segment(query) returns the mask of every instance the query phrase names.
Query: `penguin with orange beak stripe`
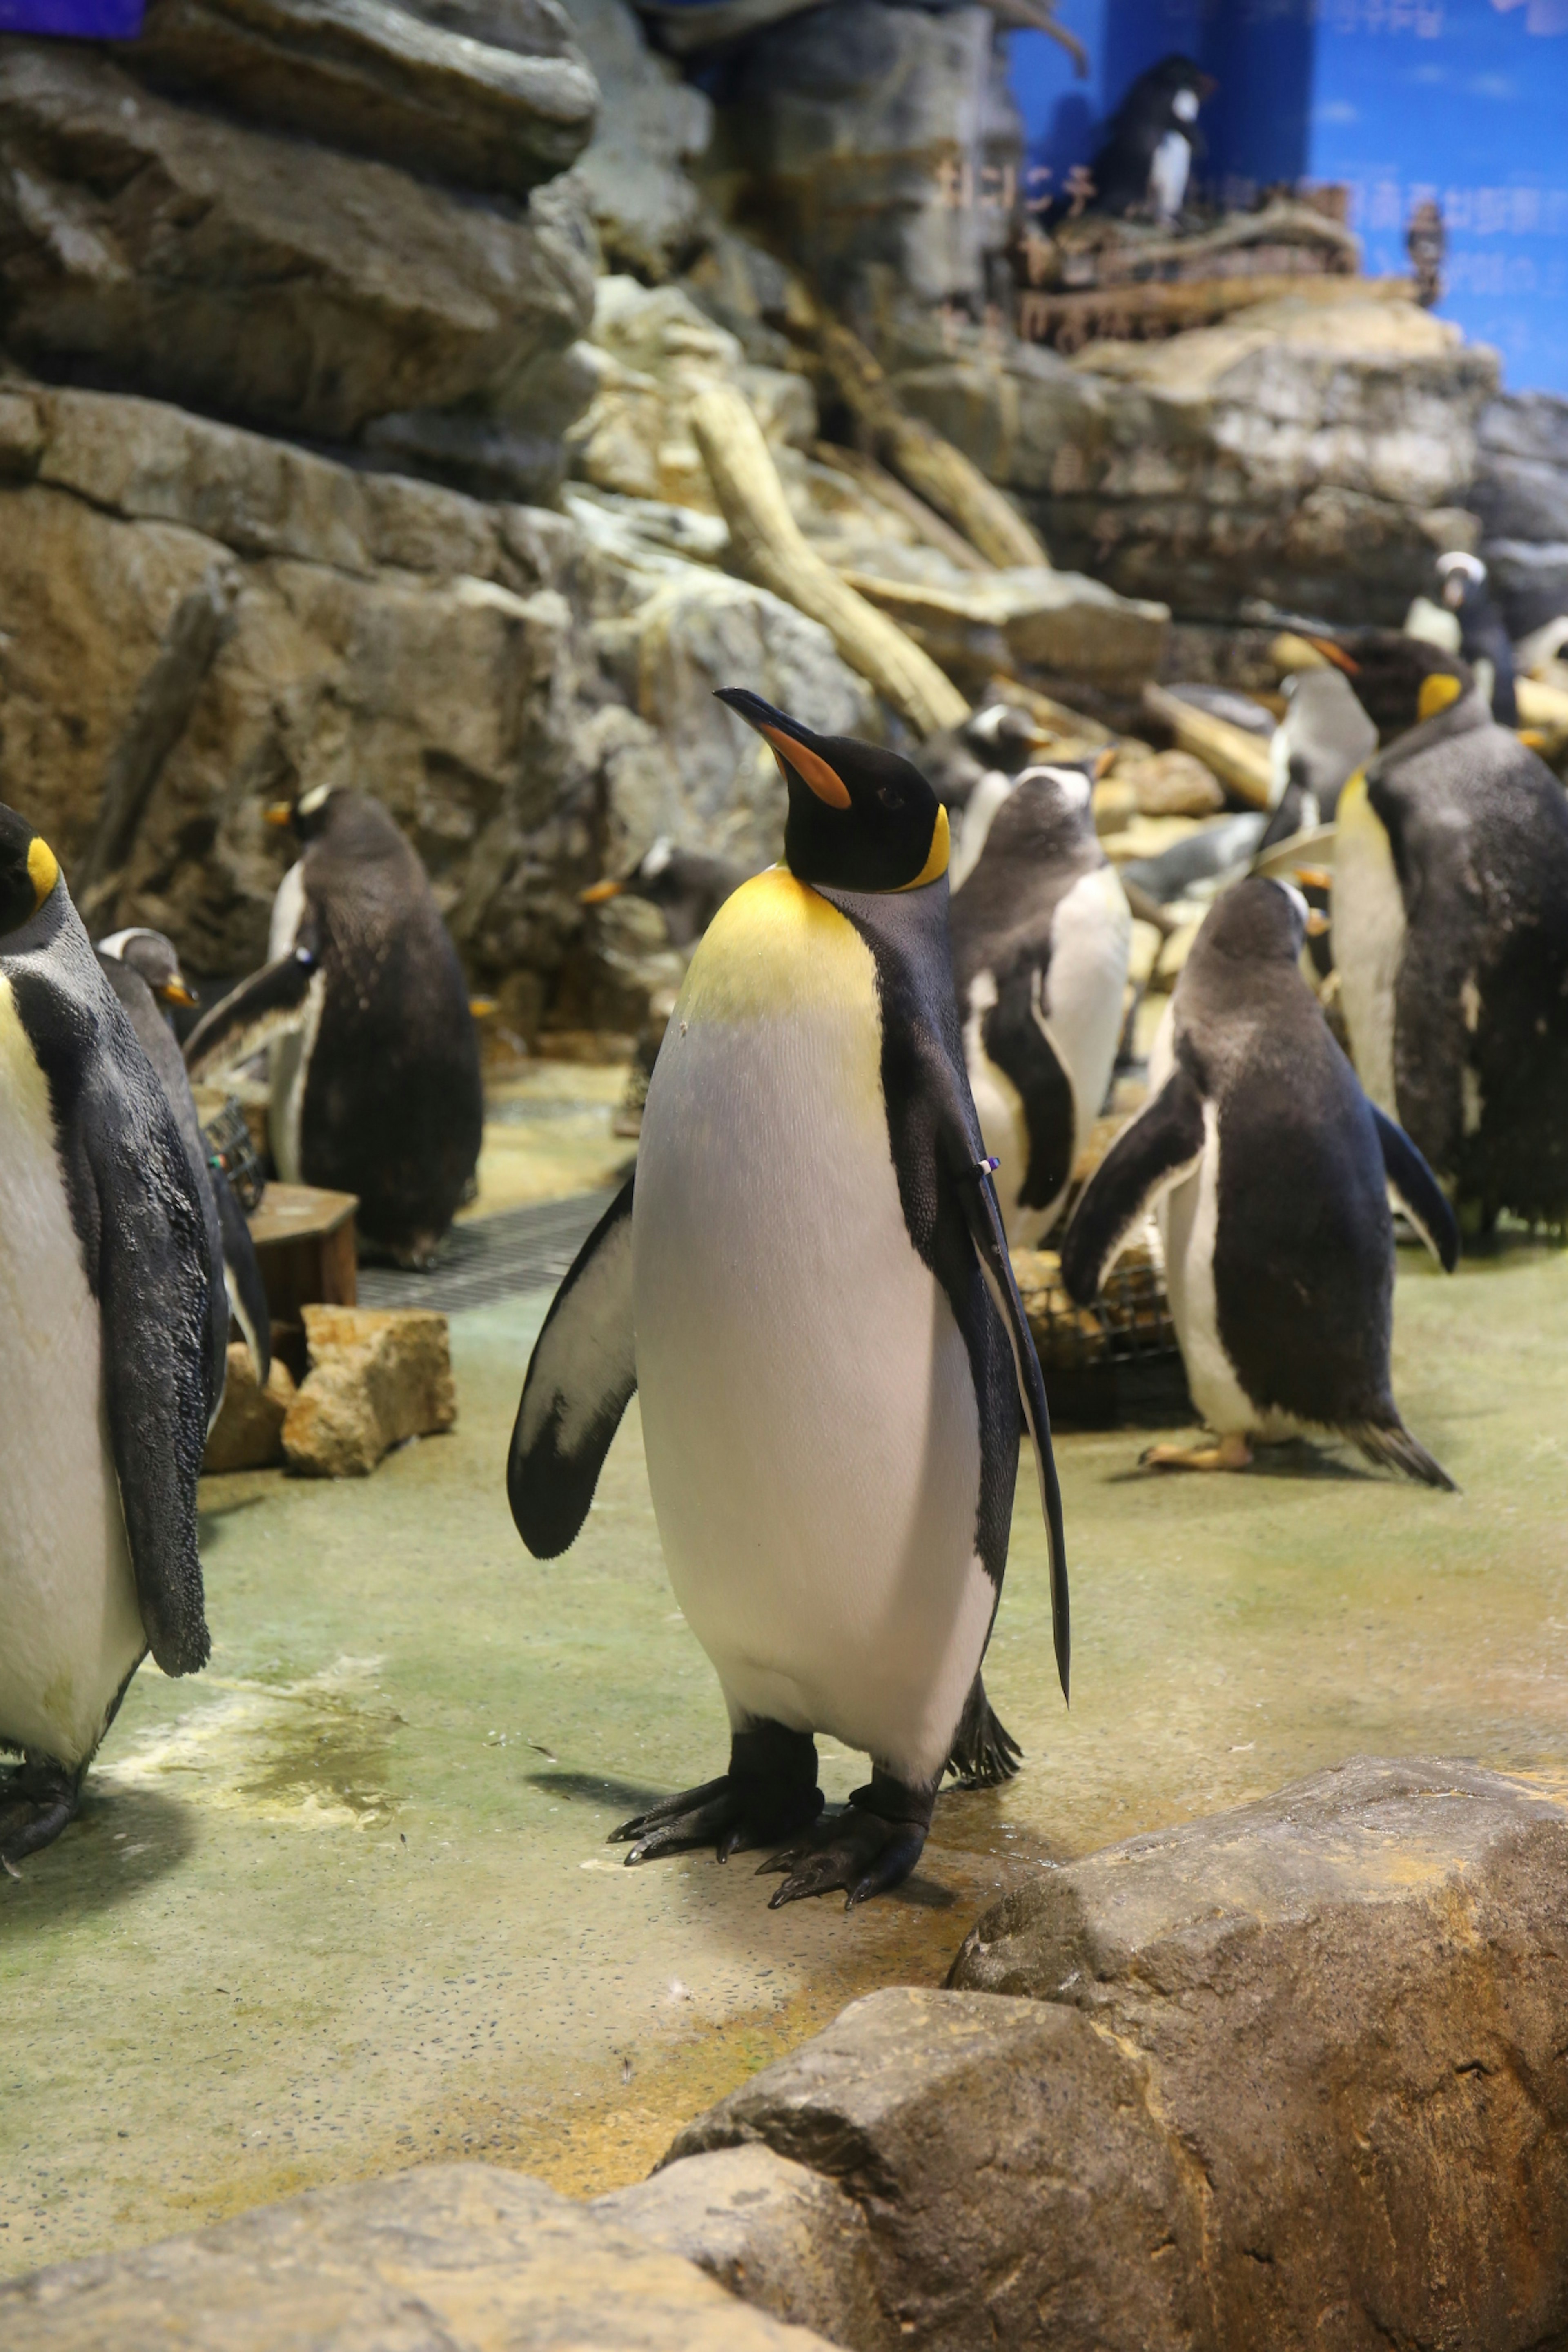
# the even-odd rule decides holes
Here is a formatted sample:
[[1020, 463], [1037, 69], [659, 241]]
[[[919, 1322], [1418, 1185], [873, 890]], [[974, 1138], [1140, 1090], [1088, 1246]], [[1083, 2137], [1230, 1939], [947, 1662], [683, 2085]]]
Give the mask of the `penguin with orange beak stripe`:
[[[742, 885], [720, 908], [694, 954], [650, 1083], [637, 1171], [578, 1256], [540, 1334], [522, 1393], [508, 1472], [512, 1514], [530, 1551], [552, 1559], [575, 1539], [625, 1404], [638, 1388], [651, 1494], [677, 1601], [721, 1679], [732, 1735], [727, 1771], [655, 1806], [615, 1832], [633, 1864], [689, 1848], [779, 1848], [761, 1867], [784, 1876], [772, 1905], [840, 1888], [852, 1906], [906, 1879], [921, 1853], [943, 1769], [979, 1780], [1010, 1774], [1017, 1751], [989, 1709], [979, 1673], [1005, 1569], [1022, 1410], [1032, 1437], [1048, 1538], [1057, 1658], [1066, 1691], [1068, 1643], [1065, 1549], [1043, 1381], [1014, 1279], [965, 1067], [947, 937], [947, 815], [919, 770], [889, 750], [815, 732], [749, 692], [721, 694], [773, 748], [788, 796], [784, 862]], [[872, 1776], [841, 1814], [824, 1815], [814, 1736], [820, 1731], [870, 1755]]]

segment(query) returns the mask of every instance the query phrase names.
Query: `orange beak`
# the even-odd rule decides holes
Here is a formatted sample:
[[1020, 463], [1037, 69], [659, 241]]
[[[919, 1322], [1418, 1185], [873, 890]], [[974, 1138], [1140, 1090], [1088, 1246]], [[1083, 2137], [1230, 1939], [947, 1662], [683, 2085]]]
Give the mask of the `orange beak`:
[[182, 978], [175, 977], [166, 982], [158, 989], [157, 993], [163, 1002], [184, 1008], [195, 1006], [200, 1001], [198, 995], [188, 987]]
[[1333, 876], [1329, 869], [1319, 867], [1298, 867], [1295, 871], [1295, 881], [1302, 888], [1316, 887], [1327, 890], [1332, 887]]
[[618, 880], [606, 878], [590, 887], [580, 894], [580, 904], [585, 907], [604, 904], [622, 894], [624, 885]]
[[264, 813], [266, 822], [269, 824], [281, 827], [289, 825], [292, 819], [292, 808], [290, 803], [279, 802], [268, 805]]
[[1315, 636], [1308, 636], [1305, 641], [1332, 664], [1350, 677], [1360, 676], [1360, 665], [1332, 640]]
[[1310, 908], [1305, 929], [1309, 938], [1320, 938], [1331, 930], [1331, 919], [1322, 909]]

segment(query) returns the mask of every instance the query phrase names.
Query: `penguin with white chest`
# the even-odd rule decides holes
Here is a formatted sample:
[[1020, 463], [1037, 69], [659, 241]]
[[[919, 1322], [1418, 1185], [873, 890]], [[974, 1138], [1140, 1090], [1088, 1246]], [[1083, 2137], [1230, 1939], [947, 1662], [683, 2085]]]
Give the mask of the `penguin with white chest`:
[[195, 1502], [210, 1405], [209, 1254], [200, 1192], [166, 1097], [105, 979], [47, 846], [18, 814], [0, 808], [0, 1439], [5, 1506], [0, 1518], [0, 1748], [23, 1760], [0, 1771], [0, 1862], [8, 1869], [57, 1837], [76, 1811], [83, 1777], [137, 1665], [148, 1650], [172, 1676], [197, 1671], [209, 1656]]
[[988, 1152], [998, 1160], [995, 1185], [1010, 1244], [1036, 1248], [1057, 1222], [1077, 1154], [1106, 1097], [1120, 1035], [1131, 939], [1131, 916], [1123, 888], [1100, 845], [1092, 820], [1090, 779], [1086, 766], [1042, 766], [1025, 771], [992, 821], [984, 851], [950, 909], [953, 962], [970, 1080]]
[[1250, 1460], [1250, 1441], [1275, 1442], [1313, 1430], [1350, 1437], [1368, 1458], [1436, 1487], [1452, 1481], [1405, 1427], [1391, 1393], [1389, 1365], [1394, 1259], [1391, 1192], [1448, 1271], [1458, 1258], [1458, 1227], [1431, 1171], [1408, 1137], [1368, 1101], [1299, 969], [1308, 912], [1299, 891], [1267, 877], [1251, 877], [1216, 900], [1194, 941], [1150, 1060], [1151, 1100], [1119, 1138], [1080, 1198], [1062, 1249], [1062, 1278], [1075, 1303], [1089, 1306], [1117, 1252], [1153, 1207], [1163, 1243], [1171, 1308], [1194, 1402], [1219, 1442], [1191, 1452], [1158, 1446], [1145, 1458], [1159, 1466], [1240, 1469]]
[[[649, 1087], [637, 1171], [578, 1256], [540, 1334], [520, 1404], [507, 1480], [516, 1525], [535, 1557], [556, 1557], [580, 1531], [608, 1444], [636, 1387], [656, 1516], [677, 1600], [721, 1681], [732, 1727], [729, 1770], [623, 1826], [628, 1863], [705, 1844], [720, 1854], [785, 1842], [763, 1869], [784, 1873], [776, 1904], [843, 1887], [851, 1905], [902, 1882], [920, 1857], [944, 1767], [1002, 1778], [1012, 1747], [987, 1707], [979, 1674], [1005, 1565], [1023, 1400], [1048, 1530], [1057, 1655], [1067, 1686], [1068, 1601], [1059, 1500], [1038, 1363], [1014, 1280], [964, 1065], [947, 936], [947, 818], [926, 780], [900, 755], [849, 739], [819, 736], [750, 693], [721, 695], [773, 747], [789, 796], [784, 863], [746, 883], [722, 906], [694, 955]], [[820, 1730], [870, 1754], [873, 1776], [841, 1816], [823, 1820], [814, 1735]]]
[[478, 1162], [484, 1118], [479, 1052], [464, 973], [420, 860], [380, 803], [352, 791], [319, 786], [267, 812], [269, 821], [289, 826], [305, 849], [276, 894], [267, 965], [210, 1010], [185, 1043], [186, 1064], [194, 1077], [235, 1066], [266, 1045], [271, 1046], [271, 1146], [280, 1179], [357, 1194], [361, 1237], [408, 1265], [426, 1266], [460, 1203]]

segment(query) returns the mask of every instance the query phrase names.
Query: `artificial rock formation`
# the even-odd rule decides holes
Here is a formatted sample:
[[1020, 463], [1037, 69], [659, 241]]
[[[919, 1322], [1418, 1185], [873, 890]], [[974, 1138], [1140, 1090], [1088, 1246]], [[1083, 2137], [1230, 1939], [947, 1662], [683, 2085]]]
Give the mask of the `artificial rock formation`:
[[458, 1416], [447, 1317], [432, 1310], [305, 1306], [302, 1311], [310, 1365], [308, 1375], [289, 1402], [280, 1432], [286, 1467], [298, 1475], [338, 1477], [368, 1475], [394, 1445], [449, 1428]]
[[207, 1438], [203, 1472], [211, 1475], [268, 1467], [281, 1461], [284, 1423], [297, 1392], [294, 1381], [281, 1360], [273, 1359], [265, 1388], [258, 1381], [247, 1345], [237, 1342], [228, 1348], [226, 1385], [222, 1407]]
[[1479, 422], [1478, 474], [1470, 499], [1483, 529], [1483, 553], [1513, 637], [1519, 639], [1568, 611], [1568, 399], [1540, 394], [1499, 398], [1484, 411]]

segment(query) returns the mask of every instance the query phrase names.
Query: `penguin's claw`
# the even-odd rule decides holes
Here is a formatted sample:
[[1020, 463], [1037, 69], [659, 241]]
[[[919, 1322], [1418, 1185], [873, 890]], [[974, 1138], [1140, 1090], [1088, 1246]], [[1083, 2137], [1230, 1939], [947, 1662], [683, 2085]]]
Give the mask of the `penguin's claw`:
[[891, 1822], [852, 1805], [843, 1813], [819, 1821], [806, 1836], [780, 1850], [759, 1865], [758, 1874], [785, 1873], [784, 1883], [770, 1896], [770, 1910], [805, 1896], [847, 1889], [846, 1911], [877, 1895], [896, 1888], [911, 1874], [923, 1849], [927, 1833], [923, 1823]]
[[1147, 1448], [1140, 1457], [1140, 1467], [1203, 1471], [1243, 1471], [1251, 1465], [1252, 1455], [1247, 1436], [1241, 1433], [1227, 1433], [1215, 1444], [1188, 1449], [1162, 1444]]
[[736, 1852], [754, 1848], [805, 1827], [820, 1811], [824, 1801], [818, 1790], [763, 1790], [753, 1781], [727, 1776], [665, 1800], [611, 1832], [608, 1843], [629, 1843], [628, 1866], [670, 1853], [712, 1844], [721, 1863]]
[[26, 1787], [23, 1773], [0, 1775], [0, 1866], [13, 1880], [20, 1877], [16, 1864], [55, 1842], [78, 1811], [79, 1793], [74, 1784], [66, 1781], [39, 1788], [36, 1793]]

